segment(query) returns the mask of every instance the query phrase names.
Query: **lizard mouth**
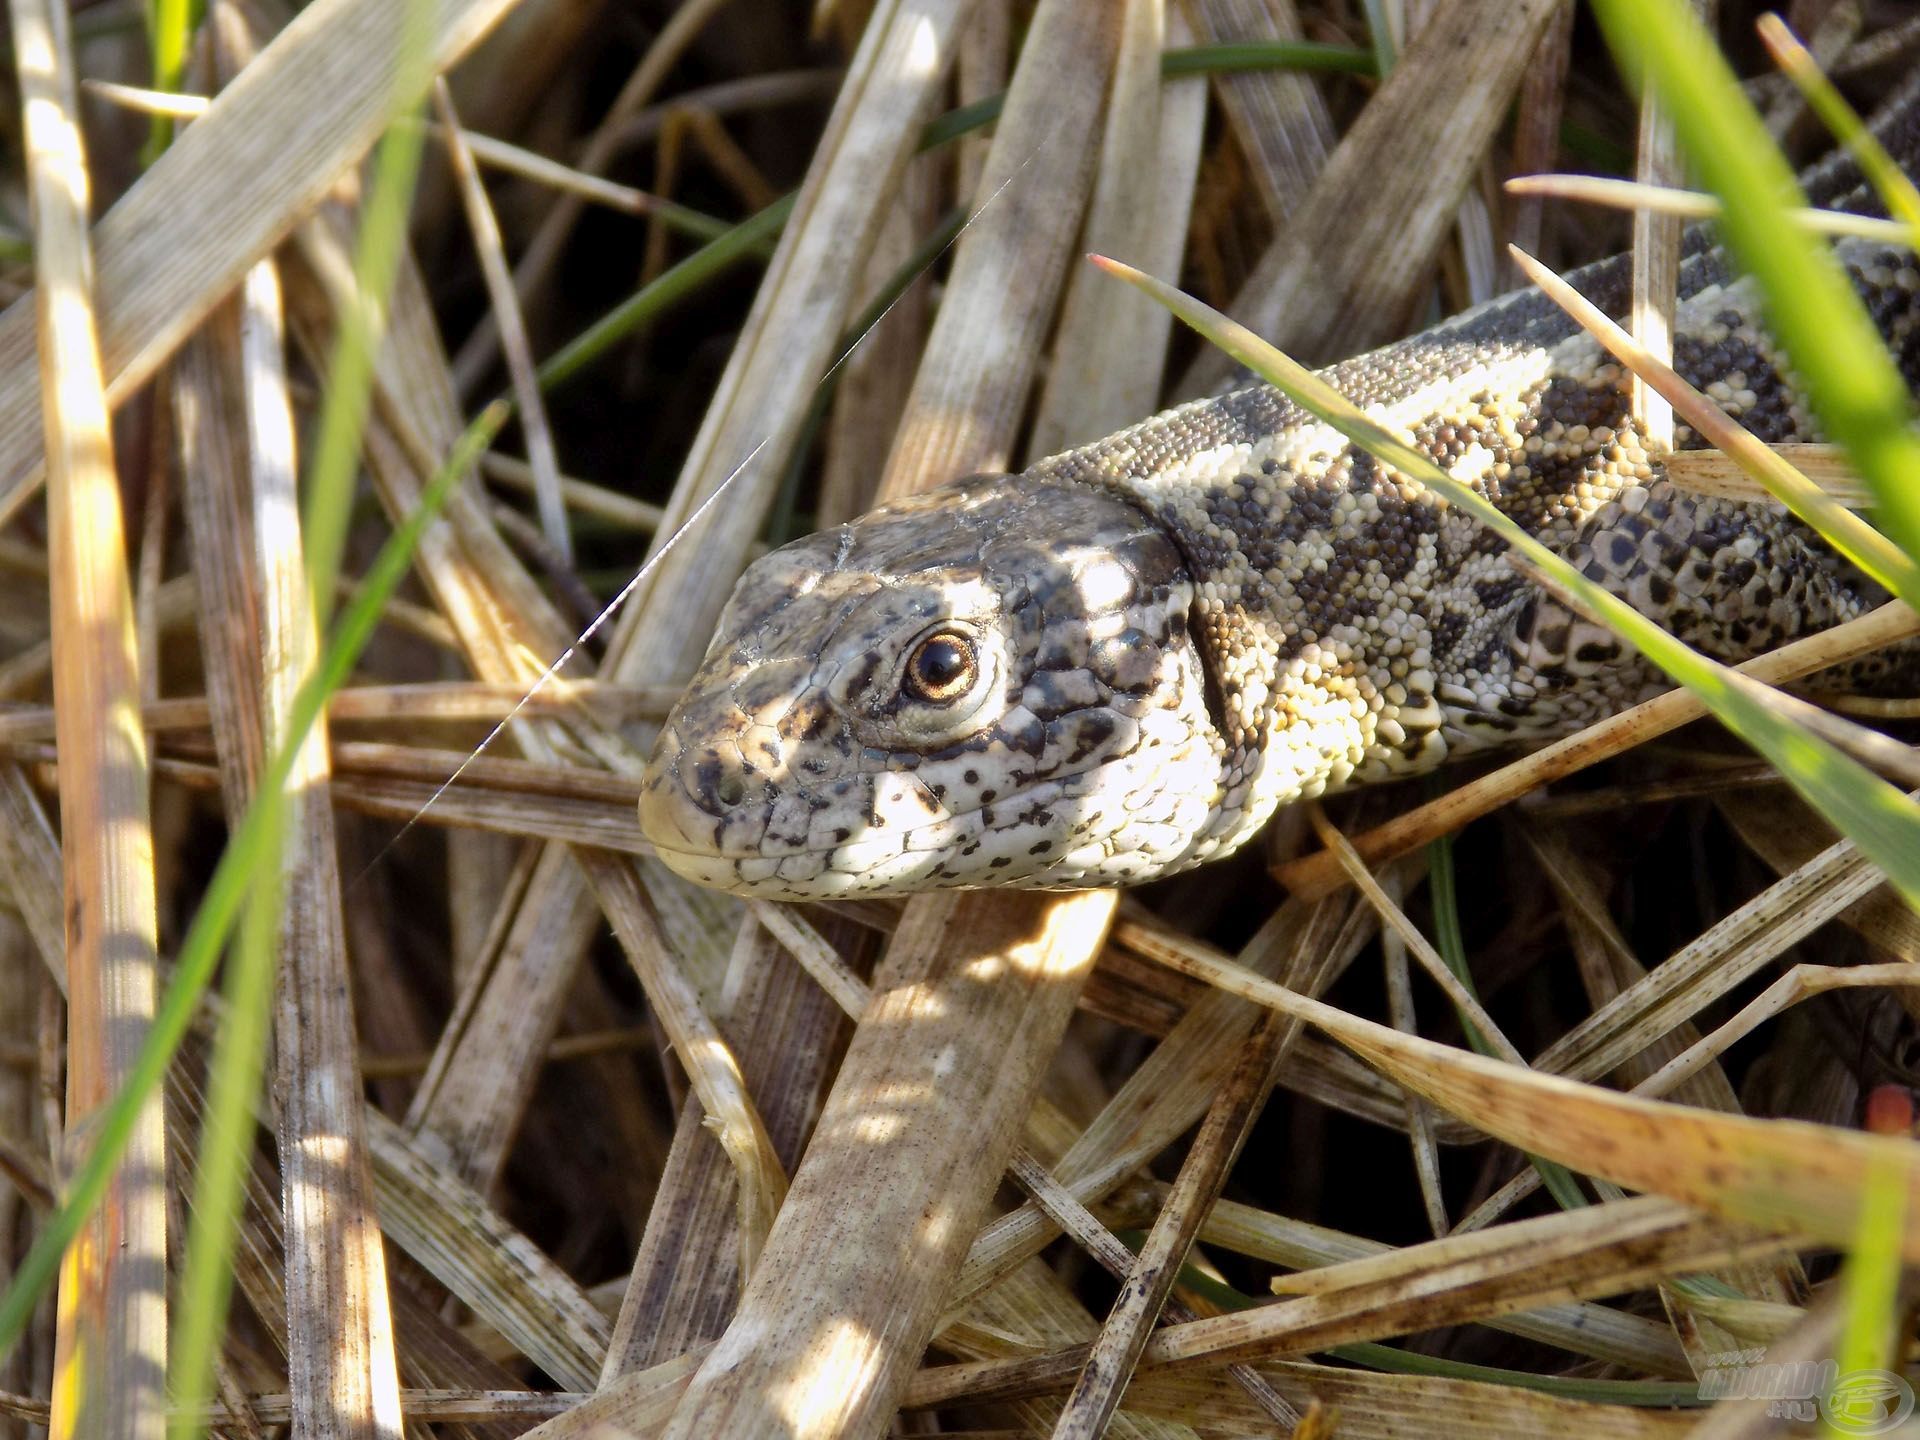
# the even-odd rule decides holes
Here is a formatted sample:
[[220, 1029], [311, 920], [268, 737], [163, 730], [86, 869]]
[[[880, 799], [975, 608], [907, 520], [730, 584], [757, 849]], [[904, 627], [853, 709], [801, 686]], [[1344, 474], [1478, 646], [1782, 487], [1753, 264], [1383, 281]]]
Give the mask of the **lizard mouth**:
[[817, 898], [833, 895], [901, 890], [931, 876], [958, 828], [972, 831], [976, 823], [946, 815], [910, 774], [881, 775], [858, 807], [865, 819], [853, 819], [848, 795], [836, 798], [848, 811], [844, 824], [827, 824], [815, 834], [782, 833], [783, 817], [752, 792], [735, 797], [705, 773], [686, 774], [672, 761], [652, 767], [640, 793], [639, 817], [643, 835], [661, 862], [685, 878], [707, 886], [764, 898]]

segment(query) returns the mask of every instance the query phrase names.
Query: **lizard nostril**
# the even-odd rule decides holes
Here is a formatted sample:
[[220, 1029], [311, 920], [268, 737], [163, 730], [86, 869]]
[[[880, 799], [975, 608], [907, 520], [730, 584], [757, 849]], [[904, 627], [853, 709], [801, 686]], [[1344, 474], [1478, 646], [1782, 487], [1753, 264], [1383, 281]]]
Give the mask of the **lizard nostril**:
[[730, 764], [716, 755], [710, 755], [693, 766], [688, 788], [697, 805], [708, 813], [716, 815], [741, 804], [747, 797], [747, 784], [741, 768], [736, 764]]

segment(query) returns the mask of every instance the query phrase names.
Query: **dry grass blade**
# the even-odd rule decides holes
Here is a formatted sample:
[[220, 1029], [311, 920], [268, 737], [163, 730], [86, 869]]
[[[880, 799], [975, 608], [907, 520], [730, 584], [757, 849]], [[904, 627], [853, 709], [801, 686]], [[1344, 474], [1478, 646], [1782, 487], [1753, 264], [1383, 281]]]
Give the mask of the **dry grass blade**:
[[[1664, 363], [1672, 359], [1672, 340], [1682, 228], [1678, 218], [1650, 210], [1633, 212], [1630, 326], [1635, 343]], [[1676, 182], [1684, 171], [1671, 124], [1665, 118], [1651, 89], [1641, 97], [1636, 178], [1642, 185], [1658, 187]], [[1648, 446], [1658, 451], [1673, 449], [1674, 429], [1672, 403], [1636, 371], [1631, 385], [1630, 410]], [[1710, 16], [1717, 0], [1695, 0], [1697, 10]]]
[[[386, 0], [322, 0], [308, 7], [102, 219], [93, 238], [100, 349], [109, 402], [120, 400], [144, 382], [180, 341], [373, 143], [391, 105], [392, 71], [405, 11]], [[33, 302], [22, 299], [0, 316], [0, 520], [9, 516], [28, 495], [44, 455], [34, 413], [40, 390], [33, 360]], [[514, 0], [453, 0], [435, 7], [431, 53], [438, 69], [451, 65], [510, 8]]]
[[[1705, 708], [1689, 691], [1677, 689], [1629, 709], [1541, 749], [1359, 835], [1348, 837], [1359, 857], [1370, 865], [1404, 854], [1501, 807], [1542, 786], [1704, 716]], [[1896, 601], [1839, 626], [1799, 640], [1735, 667], [1739, 672], [1765, 684], [1778, 685], [1920, 635], [1920, 616]], [[1275, 875], [1291, 892], [1309, 899], [1325, 894], [1346, 882], [1338, 857], [1322, 850], [1276, 866]]]
[[[678, 7], [629, 78], [585, 149], [577, 168], [589, 176], [599, 174], [617, 154], [623, 139], [623, 123], [649, 101], [672, 69], [727, 0], [693, 0]], [[567, 235], [580, 216], [584, 204], [580, 198], [568, 196], [547, 215], [515, 270], [514, 283], [523, 306], [539, 300]], [[486, 317], [475, 329], [453, 365], [463, 391], [470, 389], [491, 362], [500, 339], [495, 317]]]
[[852, 972], [836, 950], [810, 925], [790, 907], [763, 901], [750, 901], [749, 906], [758, 922], [768, 930], [849, 1017], [858, 1019], [872, 999], [870, 987]]
[[[1781, 1236], [1730, 1228], [1666, 1199], [1644, 1197], [1508, 1225], [1475, 1235], [1428, 1242], [1342, 1266], [1344, 1284], [1330, 1276], [1326, 1292], [1164, 1328], [1144, 1347], [1142, 1366], [1259, 1361], [1451, 1323], [1455, 1319], [1640, 1288], [1653, 1276], [1731, 1258], [1774, 1253], [1793, 1243]], [[921, 1372], [908, 1392], [907, 1405], [984, 1401], [1059, 1388], [1086, 1357], [1084, 1346], [1043, 1356], [938, 1367]]]
[[62, 860], [57, 838], [38, 794], [19, 763], [0, 763], [0, 877], [4, 877], [10, 901], [32, 939], [57, 989], [63, 993], [68, 989], [65, 959]]
[[1884, 885], [1884, 876], [1846, 840], [1831, 845], [1709, 929], [1549, 1046], [1535, 1061], [1539, 1069], [1592, 1081], [1731, 990], [1772, 958]]
[[[1097, 1440], [1113, 1415], [1205, 1215], [1215, 1201], [1265, 1099], [1291, 1027], [1280, 1017], [1271, 1013], [1259, 1022], [1209, 1109], [1196, 1140], [1128, 1272], [1119, 1297], [1091, 1348], [1055, 1429], [1055, 1440]], [[1275, 1417], [1297, 1424], [1297, 1415]]]
[[[1098, 173], [1082, 236], [1083, 246], [1106, 253], [1141, 257], [1146, 266], [1177, 267], [1184, 247], [1205, 116], [1205, 82], [1194, 78], [1163, 85], [1160, 73], [1164, 14], [1160, 0], [1127, 0]], [[1140, 295], [1116, 294], [1091, 267], [1071, 267], [1049, 369], [1028, 445], [1031, 454], [1049, 455], [1108, 433], [1151, 411], [1159, 394], [1172, 316]]]
[[[1432, 1108], [1415, 1095], [1403, 1097], [1404, 1119], [1428, 1225], [1434, 1236], [1444, 1235], [1451, 1228], [1439, 1170], [1439, 1149]], [[1418, 1030], [1405, 937], [1390, 928], [1381, 937], [1389, 1018], [1394, 1027], [1410, 1034]], [[1397, 906], [1399, 897], [1388, 891], [1386, 896]]]
[[[53, 670], [53, 646], [50, 638], [24, 648], [0, 665], [0, 700], [31, 692], [44, 684]], [[195, 605], [194, 582], [189, 575], [166, 581], [151, 598], [149, 625], [163, 633], [184, 627], [194, 617]]]
[[739, 1177], [739, 1274], [751, 1275], [786, 1192], [786, 1176], [736, 1060], [665, 941], [652, 906], [631, 866], [610, 860], [594, 863], [595, 891], [624, 948], [705, 1109], [708, 1124], [727, 1153]]
[[[1232, 996], [1211, 993], [1198, 1000], [1151, 1056], [1141, 1064], [1053, 1168], [1058, 1181], [1083, 1204], [1093, 1204], [1188, 1129], [1204, 1112], [1258, 1018], [1255, 1011]], [[1283, 905], [1239, 955], [1240, 963], [1256, 973], [1274, 973], [1308, 993], [1316, 993], [1343, 969], [1371, 933], [1371, 923], [1344, 901], [1337, 899], [1314, 905]], [[1025, 1205], [985, 1227], [975, 1241], [950, 1296], [949, 1316], [1051, 1241], [1056, 1232], [1039, 1207]], [[1139, 953], [1157, 959], [1161, 935], [1135, 921], [1122, 921], [1114, 934]]]
[[[284, 880], [275, 1022], [286, 1265], [289, 1383], [298, 1405], [297, 1432], [310, 1437], [398, 1436], [401, 1418], [385, 1262], [367, 1152], [333, 810], [325, 717], [308, 732], [290, 781], [292, 814], [282, 864]], [[236, 824], [250, 801], [266, 754], [283, 744], [296, 693], [314, 664], [317, 636], [304, 565], [277, 273], [266, 263], [250, 270], [237, 307], [225, 307], [183, 353], [174, 388], [203, 597], [203, 646], [225, 772], [229, 819]]]
[[1871, 576], [1910, 601], [1920, 598], [1920, 576], [1915, 562], [1871, 526], [1792, 469], [1780, 455], [1674, 372], [1668, 358], [1654, 353], [1626, 333], [1564, 281], [1529, 256], [1514, 251], [1512, 258], [1527, 275], [1604, 347], [1632, 371], [1637, 383], [1644, 383], [1676, 409], [1697, 432], [1737, 463], [1762, 487], [1834, 543]]
[[[1564, 1399], [1500, 1384], [1440, 1377], [1374, 1374], [1352, 1368], [1297, 1362], [1273, 1362], [1260, 1371], [1307, 1416], [1297, 1440], [1403, 1440], [1538, 1440], [1542, 1436], [1576, 1435], [1589, 1440], [1680, 1440], [1695, 1424], [1692, 1415]], [[1201, 1417], [1246, 1431], [1265, 1422], [1223, 1382], [1207, 1375], [1162, 1370], [1143, 1373], [1127, 1393], [1129, 1409], [1174, 1420]]]
[[697, 1367], [705, 1360], [709, 1347], [697, 1346], [646, 1370], [627, 1374], [570, 1410], [526, 1432], [526, 1440], [601, 1440], [608, 1436], [644, 1436], [656, 1434], [684, 1395]]
[[[1627, 1097], [1550, 1075], [1488, 1060], [1393, 1031], [1189, 952], [1163, 957], [1176, 968], [1315, 1025], [1404, 1085], [1506, 1142], [1631, 1188], [1657, 1192], [1741, 1223], [1799, 1232], [1838, 1246], [1853, 1238], [1858, 1200], [1870, 1166], [1884, 1166], [1908, 1192], [1920, 1196], [1920, 1159], [1900, 1142], [1801, 1122], [1731, 1116]], [[1920, 1257], [1920, 1209], [1909, 1207], [1900, 1253]]]
[[[659, 506], [637, 500], [604, 487], [562, 475], [561, 492], [564, 502], [578, 513], [644, 533], [651, 533], [659, 528], [662, 513]], [[535, 482], [531, 467], [518, 458], [490, 451], [481, 461], [481, 470], [488, 480], [524, 493], [532, 493]]]
[[[703, 654], [707, 637], [757, 534], [782, 466], [854, 304], [854, 285], [914, 145], [914, 129], [951, 58], [952, 33], [960, 17], [948, 6], [918, 0], [892, 0], [875, 10], [747, 321], [686, 461], [651, 555], [658, 560], [645, 589], [633, 598], [610, 647], [609, 671], [628, 684], [682, 681]], [[673, 623], [641, 629], [653, 596], [671, 596]], [[729, 500], [688, 530], [688, 520], [726, 484]], [[673, 551], [663, 550], [667, 535], [677, 536]]]
[[[1205, 1243], [1297, 1269], [1299, 1273], [1274, 1277], [1273, 1290], [1279, 1295], [1320, 1293], [1339, 1289], [1335, 1267], [1346, 1261], [1391, 1254], [1393, 1247], [1225, 1200], [1216, 1205], [1199, 1233]], [[1689, 1377], [1693, 1371], [1667, 1324], [1596, 1303], [1572, 1302], [1498, 1316], [1475, 1317], [1481, 1323], [1572, 1352], [1667, 1377]]]
[[[727, 1333], [705, 1361], [665, 1435], [781, 1436], [793, 1433], [882, 1434], [938, 1315], [944, 1291], [1009, 1157], [1041, 1068], [1051, 1056], [1113, 905], [1111, 893], [1092, 892], [1068, 899], [970, 894], [933, 897], [909, 908], [818, 1125], [818, 1132]], [[1000, 1036], [1002, 1049], [985, 1051], [974, 1042], [977, 1035]]]
[[1886, 964], [1840, 968], [1803, 964], [1796, 965], [1725, 1023], [1662, 1066], [1634, 1088], [1634, 1092], [1658, 1097], [1687, 1080], [1764, 1022], [1815, 995], [1848, 988], [1910, 986], [1920, 983], [1920, 972], [1904, 961]]
[[584, 1292], [535, 1246], [378, 1112], [368, 1112], [368, 1131], [383, 1224], [401, 1248], [556, 1379], [574, 1389], [592, 1389], [605, 1354], [610, 1325]]
[[[1137, 1257], [1065, 1188], [1059, 1185], [1033, 1155], [1023, 1150], [1015, 1152], [1010, 1175], [1058, 1227], [1123, 1285], [1135, 1268]], [[1234, 1365], [1228, 1371], [1234, 1382], [1278, 1425], [1290, 1428], [1299, 1424], [1299, 1415], [1252, 1366]], [[1176, 1323], [1197, 1317], [1179, 1299], [1167, 1298], [1160, 1313]], [[1091, 1361], [1083, 1376], [1094, 1368]]]
[[[1711, 220], [1721, 213], [1717, 198], [1704, 193], [1601, 176], [1570, 174], [1532, 174], [1515, 176], [1506, 182], [1507, 193], [1531, 200], [1553, 198], [1615, 208], [1654, 212], [1683, 220]], [[1905, 224], [1876, 217], [1805, 207], [1791, 212], [1794, 221], [1817, 233], [1870, 239], [1894, 246], [1909, 247], [1915, 237]], [[1516, 248], [1532, 254], [1532, 247], [1516, 241]]]
[[[87, 1123], [114, 1100], [147, 1034], [158, 996], [157, 924], [146, 748], [136, 719], [141, 698], [132, 599], [95, 305], [94, 255], [87, 231], [90, 183], [79, 124], [65, 7], [42, 0], [13, 0], [13, 41], [21, 91], [39, 277], [33, 306], [14, 310], [13, 377], [1, 402], [46, 461], [57, 727], [70, 772], [59, 794], [64, 850], [65, 952], [68, 987], [66, 1126], [81, 1144]], [[52, 1433], [156, 1437], [164, 1432], [162, 1383], [167, 1361], [165, 1140], [160, 1098], [154, 1094], [142, 1109], [117, 1170], [61, 1265]]]
[[[1524, 175], [1549, 169], [1557, 162], [1576, 7], [1571, 0], [1567, 0], [1553, 12], [1523, 78], [1515, 112], [1516, 128], [1510, 170]], [[1542, 198], [1512, 189], [1509, 181], [1509, 193], [1516, 197], [1507, 214], [1507, 240], [1530, 253], [1539, 253], [1546, 210]], [[1509, 284], [1518, 284], [1517, 277], [1509, 276]]]
[[1317, 835], [1339, 859], [1351, 882], [1419, 960], [1428, 978], [1438, 985], [1450, 1003], [1508, 1063], [1525, 1065], [1524, 1058], [1487, 1014], [1484, 1007], [1446, 963], [1428, 939], [1389, 896], [1379, 881], [1369, 872], [1346, 837], [1331, 824], [1316, 803], [1309, 812]]
[[433, 91], [434, 106], [441, 119], [443, 136], [479, 259], [506, 361], [519, 419], [526, 442], [534, 492], [544, 537], [564, 567], [573, 566], [573, 546], [560, 480], [558, 460], [525, 324], [503, 250], [500, 230], [479, 175], [475, 159], [444, 79], [437, 79]]
[[1065, 278], [1082, 212], [1093, 187], [1110, 70], [1128, 7], [1044, 0], [1037, 9], [972, 207], [974, 219], [955, 247], [951, 276], [881, 484], [883, 498], [910, 493], [948, 475], [1006, 470], [1037, 365], [1041, 342]]
[[[1663, 460], [1666, 477], [1674, 484], [1693, 493], [1748, 502], [1771, 500], [1771, 492], [1754, 480], [1740, 464], [1717, 450], [1704, 449], [1674, 452]], [[1870, 509], [1871, 497], [1844, 454], [1836, 447], [1822, 443], [1778, 444], [1768, 447], [1788, 465], [1838, 503], [1850, 509]]]
[[[1381, 89], [1343, 137], [1303, 203], [1229, 308], [1237, 319], [1304, 361], [1317, 362], [1364, 350], [1399, 333], [1471, 177], [1511, 101], [1534, 43], [1561, 0], [1449, 0], [1434, 10]], [[1226, 378], [1232, 362], [1208, 351], [1181, 386], [1187, 394], [1205, 393]], [[1429, 137], [1431, 144], [1407, 145], [1409, 133]]]
[[[1782, 878], [1794, 872], [1834, 842], [1836, 834], [1797, 798], [1776, 788], [1765, 791], [1729, 791], [1716, 796], [1716, 806], [1745, 845]], [[1910, 961], [1920, 959], [1920, 919], [1892, 893], [1882, 888], [1835, 917], [1889, 957]]]
[[[1325, 103], [1310, 76], [1282, 71], [1222, 75], [1213, 79], [1223, 111], [1247, 157], [1253, 183], [1266, 214], [1278, 225], [1299, 209], [1335, 145], [1336, 134]], [[1200, 39], [1213, 45], [1249, 40], [1299, 40], [1302, 35], [1301, 18], [1294, 0], [1200, 0], [1185, 8]]]
[[[631, 1273], [601, 1382], [602, 1397], [621, 1392], [633, 1375], [719, 1337], [732, 1316], [740, 1292], [734, 1169], [707, 1127], [702, 1107], [691, 1099], [683, 1105]], [[796, 1161], [818, 1114], [818, 1098], [839, 1055], [843, 1029], [841, 1014], [811, 978], [780, 954], [778, 942], [759, 926], [740, 926], [730, 968], [725, 1023], [777, 1150], [790, 1164]], [[826, 920], [826, 935], [858, 954], [860, 943], [842, 921]]]

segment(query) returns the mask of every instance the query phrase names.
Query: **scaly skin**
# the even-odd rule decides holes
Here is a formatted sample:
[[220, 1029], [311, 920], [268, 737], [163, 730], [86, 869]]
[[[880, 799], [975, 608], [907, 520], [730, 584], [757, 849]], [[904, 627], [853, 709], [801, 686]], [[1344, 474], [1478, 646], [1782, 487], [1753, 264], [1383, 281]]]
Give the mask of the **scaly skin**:
[[[783, 548], [746, 571], [705, 660], [658, 738], [639, 803], [644, 831], [664, 861], [688, 878], [744, 894], [790, 899], [988, 885], [1076, 888], [1146, 880], [1227, 854], [1257, 831], [1279, 805], [1351, 785], [1422, 772], [1464, 752], [1566, 734], [1666, 687], [1660, 674], [1606, 631], [1570, 614], [1508, 566], [1501, 543], [1261, 384], [1178, 408], [1013, 476], [974, 477]], [[1702, 651], [1733, 662], [1863, 612], [1885, 597], [1779, 507], [1696, 497], [1672, 487], [1630, 421], [1623, 373], [1540, 296], [1520, 293], [1325, 373], [1334, 384], [1595, 579]], [[1750, 282], [1728, 278], [1718, 253], [1697, 248], [1683, 267], [1675, 366], [1769, 442], [1818, 438], [1764, 329]], [[1887, 339], [1910, 371], [1920, 356], [1920, 269], [1912, 256], [1861, 241], [1837, 247]], [[1618, 312], [1626, 269], [1614, 261], [1578, 277], [1588, 294]], [[1848, 199], [1844, 169], [1831, 165], [1811, 181], [1829, 202]], [[1849, 675], [1869, 686], [1902, 660], [1884, 656]]]

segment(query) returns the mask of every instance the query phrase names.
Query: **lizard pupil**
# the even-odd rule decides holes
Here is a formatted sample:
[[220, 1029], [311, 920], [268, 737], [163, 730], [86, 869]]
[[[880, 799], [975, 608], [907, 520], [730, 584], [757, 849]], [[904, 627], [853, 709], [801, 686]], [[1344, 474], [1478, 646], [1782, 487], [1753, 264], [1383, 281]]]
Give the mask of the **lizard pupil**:
[[962, 636], [941, 632], [921, 641], [909, 657], [906, 673], [908, 690], [924, 701], [939, 703], [957, 699], [971, 688], [978, 671], [972, 644]]

